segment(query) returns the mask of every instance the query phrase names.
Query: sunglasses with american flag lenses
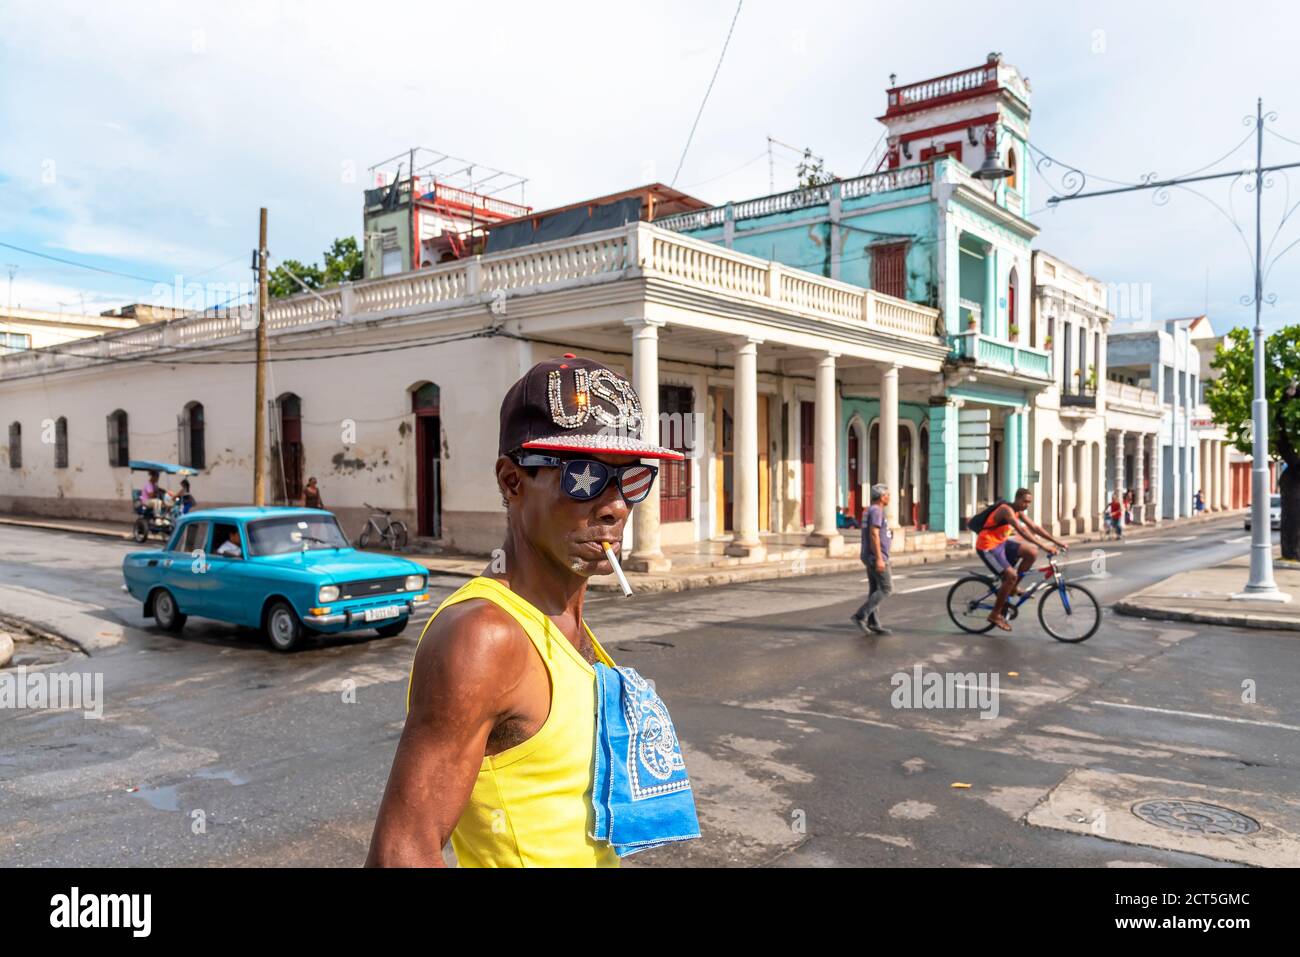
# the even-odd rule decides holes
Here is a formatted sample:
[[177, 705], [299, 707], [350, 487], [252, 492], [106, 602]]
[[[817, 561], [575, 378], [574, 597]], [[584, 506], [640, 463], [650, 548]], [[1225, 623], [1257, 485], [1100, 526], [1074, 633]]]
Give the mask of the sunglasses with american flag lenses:
[[658, 471], [657, 467], [638, 463], [614, 467], [592, 459], [562, 459], [552, 456], [533, 454], [519, 456], [518, 464], [523, 467], [558, 467], [562, 469], [561, 487], [573, 499], [583, 501], [594, 499], [603, 492], [612, 478], [616, 479], [620, 492], [628, 504], [636, 504], [644, 500], [651, 490]]

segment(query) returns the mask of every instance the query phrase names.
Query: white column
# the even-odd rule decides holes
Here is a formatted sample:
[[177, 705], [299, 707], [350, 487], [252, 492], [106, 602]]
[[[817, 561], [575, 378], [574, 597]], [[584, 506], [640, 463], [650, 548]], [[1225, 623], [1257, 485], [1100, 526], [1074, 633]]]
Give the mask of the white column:
[[1145, 511], [1146, 498], [1143, 489], [1145, 477], [1145, 455], [1146, 435], [1137, 432], [1135, 443], [1135, 464], [1134, 499], [1133, 510], [1135, 521], [1141, 522], [1146, 520]]
[[1094, 520], [1092, 504], [1092, 466], [1091, 443], [1085, 440], [1078, 444], [1079, 452], [1079, 461], [1077, 477], [1080, 523], [1077, 531], [1084, 533], [1092, 530]]
[[836, 399], [835, 380], [835, 368], [836, 352], [828, 352], [816, 363], [816, 395], [813, 405], [816, 422], [813, 435], [813, 530], [804, 544], [826, 549], [828, 557], [841, 554], [844, 549], [844, 538], [835, 525], [836, 491], [837, 487], [836, 474], [840, 467], [839, 438], [840, 434], [839, 403]]
[[1065, 534], [1073, 534], [1076, 529], [1075, 519], [1076, 513], [1076, 484], [1077, 470], [1075, 464], [1075, 451], [1077, 443], [1068, 439], [1061, 442], [1061, 472], [1063, 508], [1063, 530]]
[[[632, 328], [632, 357], [633, 386], [641, 402], [643, 422], [642, 434], [646, 441], [660, 443], [658, 355], [658, 331], [663, 322], [640, 319], [634, 319], [627, 322]], [[659, 572], [668, 570], [672, 562], [661, 552], [660, 523], [660, 482], [656, 481], [647, 497], [633, 508], [633, 551], [625, 563], [625, 568], [645, 572]]]
[[1222, 485], [1223, 477], [1219, 471], [1219, 466], [1222, 462], [1222, 457], [1219, 453], [1219, 446], [1223, 445], [1221, 439], [1216, 438], [1211, 442], [1209, 447], [1210, 489], [1209, 507], [1216, 512], [1222, 507], [1219, 503], [1219, 489]]
[[1220, 471], [1219, 498], [1220, 509], [1227, 510], [1230, 506], [1230, 492], [1231, 472], [1229, 455], [1230, 451], [1229, 444], [1225, 439], [1219, 443], [1219, 467]]
[[899, 476], [898, 425], [898, 365], [891, 365], [882, 370], [881, 381], [879, 440], [880, 467], [878, 473], [879, 481], [889, 487], [891, 498], [886, 514], [890, 527], [897, 533], [898, 523]]
[[835, 371], [837, 353], [827, 353], [819, 359], [815, 376], [814, 490], [814, 521], [812, 531], [806, 541], [807, 545], [826, 548], [828, 557], [839, 555], [843, 550], [843, 538], [836, 525], [838, 452], [837, 443], [839, 429]]
[[[1125, 478], [1125, 450], [1126, 434], [1123, 430], [1117, 430], [1115, 434], [1115, 454], [1112, 464], [1113, 471], [1112, 476], [1112, 492], [1117, 491], [1123, 493]], [[1107, 503], [1111, 498], [1107, 496]]]
[[761, 561], [767, 553], [759, 537], [759, 502], [757, 392], [757, 345], [763, 340], [746, 337], [737, 343], [734, 364], [734, 460], [733, 464], [734, 498], [734, 537], [725, 554]]
[[1152, 491], [1151, 500], [1151, 514], [1153, 523], [1159, 523], [1163, 521], [1163, 475], [1162, 448], [1160, 440], [1160, 431], [1150, 434], [1151, 475], [1150, 482]]

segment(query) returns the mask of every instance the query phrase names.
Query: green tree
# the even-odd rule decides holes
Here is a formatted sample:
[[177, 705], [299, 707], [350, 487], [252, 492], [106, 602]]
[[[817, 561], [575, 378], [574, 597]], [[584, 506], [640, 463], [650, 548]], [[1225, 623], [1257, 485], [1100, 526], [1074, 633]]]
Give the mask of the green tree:
[[807, 189], [831, 183], [837, 179], [834, 173], [825, 170], [823, 160], [813, 155], [810, 149], [805, 149], [802, 159], [797, 167], [797, 173], [800, 189]]
[[[1283, 559], [1300, 560], [1300, 393], [1300, 326], [1287, 326], [1265, 339], [1265, 397], [1268, 403], [1269, 417], [1268, 454], [1271, 460], [1281, 460], [1286, 466], [1278, 481], [1281, 500], [1281, 550]], [[1231, 331], [1217, 349], [1211, 366], [1220, 372], [1220, 377], [1206, 384], [1206, 401], [1216, 422], [1224, 427], [1230, 440], [1240, 453], [1253, 454], [1252, 403], [1254, 394], [1253, 341], [1250, 329], [1238, 328]]]
[[[321, 288], [324, 284], [324, 274], [315, 264], [306, 264], [290, 259], [271, 270], [268, 279], [268, 293], [270, 298], [283, 298], [304, 292], [303, 285], [313, 290]], [[302, 283], [295, 280], [295, 275]]]
[[349, 236], [334, 240], [331, 249], [324, 252], [324, 276], [326, 284], [334, 284], [344, 281], [355, 281], [361, 279], [363, 274], [363, 259], [356, 238]]
[[[330, 248], [323, 252], [324, 268], [294, 260], [286, 260], [271, 271], [268, 280], [268, 291], [270, 298], [283, 298], [304, 292], [304, 285], [310, 289], [316, 290], [345, 281], [359, 280], [363, 274], [363, 258], [356, 239], [350, 236], [335, 239]], [[295, 281], [294, 275], [302, 282]]]

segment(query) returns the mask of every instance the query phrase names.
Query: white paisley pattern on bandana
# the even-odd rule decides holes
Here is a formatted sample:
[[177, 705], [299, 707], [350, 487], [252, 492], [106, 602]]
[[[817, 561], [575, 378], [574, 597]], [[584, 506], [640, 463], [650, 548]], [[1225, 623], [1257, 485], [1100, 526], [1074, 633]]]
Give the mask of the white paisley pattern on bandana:
[[629, 730], [628, 749], [626, 758], [632, 799], [637, 800], [691, 788], [678, 740], [666, 707], [651, 685], [633, 668], [617, 667], [631, 692], [622, 697]]

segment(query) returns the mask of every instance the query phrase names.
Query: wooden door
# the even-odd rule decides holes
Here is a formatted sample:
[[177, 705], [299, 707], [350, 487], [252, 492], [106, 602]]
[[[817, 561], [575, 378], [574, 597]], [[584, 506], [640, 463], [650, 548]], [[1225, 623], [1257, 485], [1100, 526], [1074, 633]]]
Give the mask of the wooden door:
[[847, 466], [848, 514], [856, 520], [860, 520], [861, 514], [859, 467], [860, 445], [857, 430], [850, 426], [847, 438]]

